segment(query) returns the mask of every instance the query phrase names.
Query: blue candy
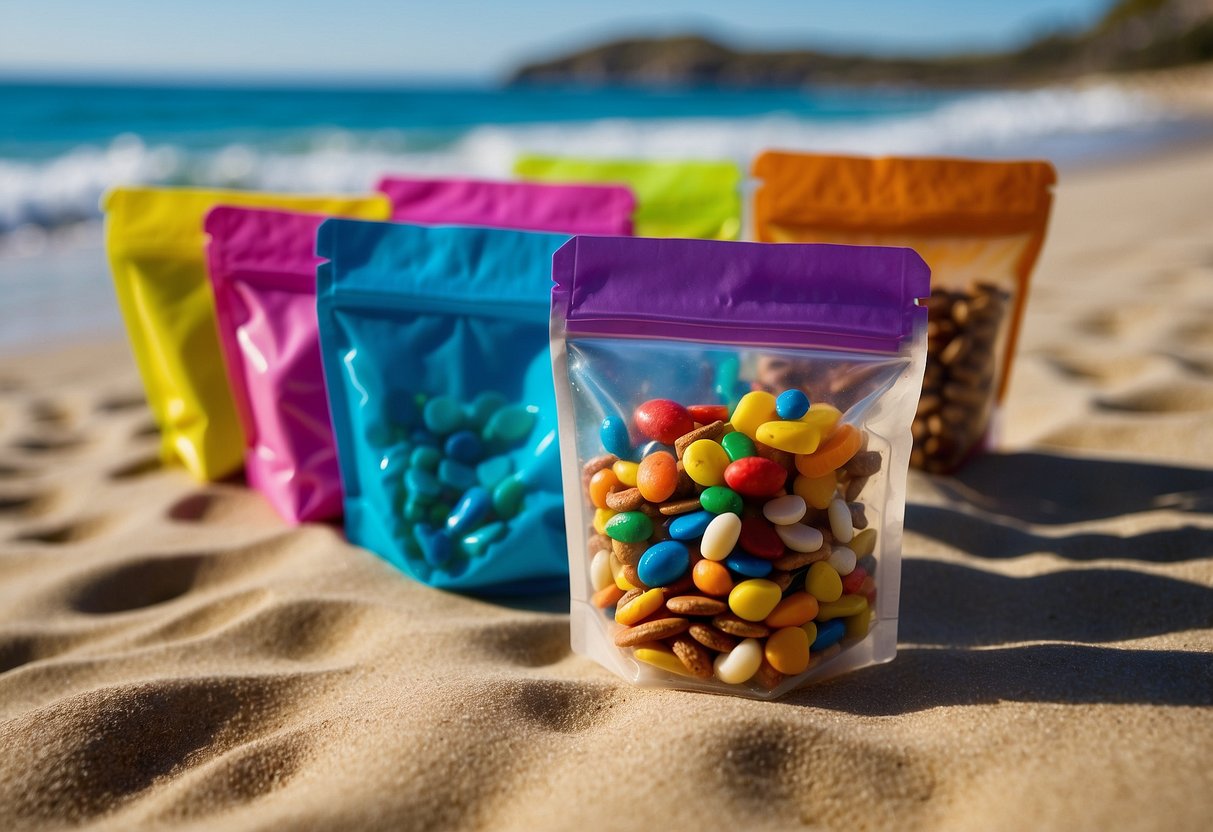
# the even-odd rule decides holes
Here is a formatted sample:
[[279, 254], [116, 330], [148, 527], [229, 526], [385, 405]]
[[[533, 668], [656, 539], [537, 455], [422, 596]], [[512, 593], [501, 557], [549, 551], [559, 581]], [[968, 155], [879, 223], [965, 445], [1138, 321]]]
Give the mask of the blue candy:
[[442, 456], [441, 452], [436, 448], [424, 445], [414, 448], [409, 458], [409, 467], [421, 469], [430, 472], [434, 472], [437, 468]]
[[452, 534], [463, 535], [475, 529], [485, 518], [491, 507], [491, 499], [489, 493], [478, 486], [470, 488], [465, 492], [446, 519], [446, 527]]
[[469, 467], [451, 459], [444, 459], [438, 465], [438, 479], [444, 484], [460, 492], [466, 491], [477, 484], [477, 479], [475, 471]]
[[461, 544], [466, 554], [471, 557], [478, 557], [484, 554], [490, 545], [504, 535], [506, 531], [506, 525], [498, 521], [487, 524], [471, 532], [462, 538]]
[[800, 389], [787, 389], [776, 398], [776, 411], [779, 417], [784, 420], [798, 420], [806, 414], [810, 406], [810, 402], [807, 396]]
[[431, 473], [419, 467], [413, 467], [405, 474], [405, 484], [408, 492], [412, 495], [434, 499], [440, 496], [442, 492], [442, 483]]
[[692, 540], [701, 537], [709, 524], [714, 519], [715, 515], [707, 511], [699, 511], [677, 516], [671, 522], [668, 529], [670, 536], [676, 540]]
[[637, 573], [640, 579], [646, 586], [655, 587], [672, 583], [684, 575], [689, 566], [689, 552], [686, 546], [674, 540], [667, 540], [649, 547], [641, 557], [637, 566]]
[[447, 562], [453, 553], [453, 544], [450, 538], [441, 532], [424, 523], [419, 523], [413, 528], [414, 537], [421, 550], [423, 558], [432, 566], [441, 566]]
[[499, 409], [490, 417], [483, 430], [484, 440], [512, 445], [524, 439], [532, 430], [536, 421], [536, 415], [531, 409], [521, 405], [508, 405]]
[[476, 474], [479, 484], [487, 489], [491, 489], [508, 476], [513, 473], [513, 462], [508, 456], [496, 456], [485, 460], [476, 466]]
[[818, 623], [816, 639], [811, 646], [811, 651], [815, 652], [826, 649], [840, 641], [845, 633], [845, 622], [841, 619], [833, 619], [825, 622]]
[[433, 433], [439, 436], [444, 436], [458, 430], [463, 424], [464, 418], [463, 409], [454, 399], [444, 396], [438, 396], [428, 401], [425, 405], [423, 415], [425, 426]]
[[446, 455], [458, 462], [470, 465], [479, 461], [482, 453], [482, 444], [479, 437], [475, 432], [468, 430], [460, 430], [450, 435], [444, 445]]
[[507, 399], [500, 393], [493, 391], [486, 391], [477, 395], [467, 410], [467, 416], [470, 426], [476, 430], [482, 430], [494, 412], [507, 404]]
[[766, 578], [773, 570], [773, 566], [770, 561], [748, 554], [740, 550], [736, 550], [723, 561], [724, 565], [731, 571], [746, 578]]
[[603, 420], [600, 432], [600, 438], [602, 445], [607, 452], [625, 460], [631, 458], [632, 452], [631, 442], [626, 421], [620, 416], [616, 414], [610, 414]]

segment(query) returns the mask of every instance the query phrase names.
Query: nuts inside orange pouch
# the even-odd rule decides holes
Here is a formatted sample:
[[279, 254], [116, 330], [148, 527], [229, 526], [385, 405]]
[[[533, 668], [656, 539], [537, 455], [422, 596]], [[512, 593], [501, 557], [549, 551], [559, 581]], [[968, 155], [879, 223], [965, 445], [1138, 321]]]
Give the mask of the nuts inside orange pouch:
[[[1044, 241], [1057, 173], [1047, 161], [993, 162], [936, 158], [872, 158], [766, 151], [755, 160], [752, 173], [762, 181], [752, 202], [756, 239], [766, 242], [823, 242], [914, 247], [931, 268], [927, 363], [921, 399], [913, 426], [914, 442], [911, 464], [935, 473], [953, 470], [986, 440], [1007, 386], [1031, 273]], [[797, 384], [786, 367], [771, 368], [770, 386], [785, 388]]]

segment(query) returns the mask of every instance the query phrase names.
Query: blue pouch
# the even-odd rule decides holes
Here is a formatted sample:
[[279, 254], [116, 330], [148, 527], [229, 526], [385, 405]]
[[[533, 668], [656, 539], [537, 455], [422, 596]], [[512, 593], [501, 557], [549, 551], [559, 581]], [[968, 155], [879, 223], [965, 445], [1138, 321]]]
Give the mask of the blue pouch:
[[318, 233], [317, 303], [322, 356], [345, 496], [345, 530], [350, 541], [370, 549], [413, 578], [439, 588], [486, 594], [544, 593], [566, 588], [568, 570], [554, 391], [550, 368], [548, 324], [552, 256], [569, 236], [482, 228], [420, 226], [335, 219], [324, 222]]

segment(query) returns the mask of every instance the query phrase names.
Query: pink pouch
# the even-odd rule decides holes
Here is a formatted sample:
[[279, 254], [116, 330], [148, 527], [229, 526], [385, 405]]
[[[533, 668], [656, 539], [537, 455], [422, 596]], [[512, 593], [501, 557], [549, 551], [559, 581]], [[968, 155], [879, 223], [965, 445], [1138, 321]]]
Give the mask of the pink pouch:
[[630, 189], [621, 185], [570, 185], [454, 178], [430, 179], [387, 176], [375, 187], [392, 202], [392, 221], [488, 226], [506, 229], [607, 236], [631, 236], [635, 199]]

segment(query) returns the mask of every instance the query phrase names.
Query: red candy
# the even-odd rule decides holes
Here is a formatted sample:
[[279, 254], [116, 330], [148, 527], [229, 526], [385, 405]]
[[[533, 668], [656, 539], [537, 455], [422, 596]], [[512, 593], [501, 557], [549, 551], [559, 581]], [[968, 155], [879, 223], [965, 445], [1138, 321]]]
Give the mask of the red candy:
[[694, 420], [686, 408], [674, 401], [663, 399], [654, 399], [646, 402], [637, 407], [633, 415], [633, 422], [640, 433], [647, 438], [671, 446], [680, 437], [694, 429]]
[[739, 543], [742, 549], [752, 555], [769, 560], [775, 560], [784, 554], [785, 546], [772, 525], [760, 517], [748, 517], [743, 519], [739, 539]]
[[842, 578], [843, 589], [846, 594], [860, 594], [860, 590], [864, 581], [867, 577], [866, 571], [861, 567], [857, 566], [852, 572]]
[[698, 423], [703, 425], [707, 425], [717, 421], [727, 422], [729, 418], [729, 413], [728, 408], [724, 405], [690, 405], [687, 409], [693, 420]]
[[777, 463], [762, 457], [755, 456], [738, 459], [727, 466], [724, 472], [724, 478], [727, 485], [735, 491], [745, 497], [760, 498], [773, 496], [783, 488], [788, 476], [788, 471]]

